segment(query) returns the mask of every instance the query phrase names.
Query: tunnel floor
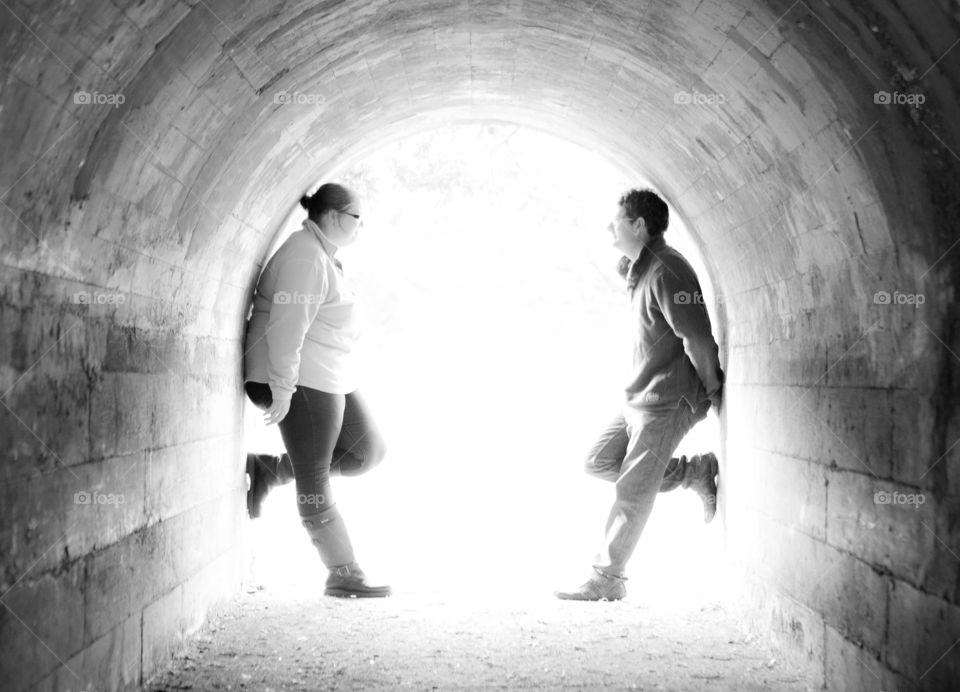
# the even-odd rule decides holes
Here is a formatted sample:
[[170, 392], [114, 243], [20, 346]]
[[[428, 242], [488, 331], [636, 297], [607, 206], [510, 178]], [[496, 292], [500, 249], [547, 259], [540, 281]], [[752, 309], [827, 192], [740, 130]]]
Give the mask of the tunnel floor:
[[633, 595], [618, 603], [559, 602], [550, 596], [475, 601], [463, 595], [406, 592], [386, 599], [348, 600], [320, 596], [296, 599], [252, 587], [213, 613], [202, 630], [143, 688], [149, 691], [194, 689], [295, 690], [350, 689], [567, 689], [744, 690], [811, 690], [815, 687], [784, 661], [778, 651], [740, 628], [735, 617], [721, 603], [658, 604], [656, 596]]

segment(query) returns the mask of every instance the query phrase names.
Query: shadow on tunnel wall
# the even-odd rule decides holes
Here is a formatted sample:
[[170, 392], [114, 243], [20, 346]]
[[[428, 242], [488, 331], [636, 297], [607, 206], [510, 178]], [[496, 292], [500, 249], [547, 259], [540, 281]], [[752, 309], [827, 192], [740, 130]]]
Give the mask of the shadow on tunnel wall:
[[343, 160], [429, 122], [488, 117], [531, 125], [593, 148], [625, 169], [639, 170], [664, 192], [700, 240], [725, 310], [726, 433], [724, 507], [731, 557], [743, 569], [743, 612], [748, 621], [786, 644], [816, 682], [832, 689], [948, 689], [960, 676], [960, 555], [957, 285], [960, 153], [960, 15], [955, 1], [723, 0], [432, 3], [428, 9], [395, 2], [285, 3], [254, 1], [77, 3], [9, 1], [0, 6], [3, 79], [0, 95], [0, 258], [0, 392], [1, 676], [10, 689], [132, 686], [150, 674], [201, 621], [210, 605], [238, 590], [246, 561], [240, 371], [242, 320], [259, 266], [292, 200]]

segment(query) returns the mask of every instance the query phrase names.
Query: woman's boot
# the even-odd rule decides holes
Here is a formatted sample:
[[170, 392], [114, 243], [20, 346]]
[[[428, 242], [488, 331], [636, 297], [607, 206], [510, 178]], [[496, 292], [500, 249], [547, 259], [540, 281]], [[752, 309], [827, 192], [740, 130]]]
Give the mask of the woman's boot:
[[247, 503], [248, 513], [251, 518], [256, 518], [260, 516], [263, 501], [272, 487], [283, 485], [293, 480], [294, 476], [292, 465], [289, 455], [285, 454], [279, 456], [268, 454], [258, 454], [248, 453], [246, 470], [250, 478], [250, 486], [247, 493]]
[[323, 563], [330, 571], [325, 587], [324, 595], [340, 597], [384, 597], [392, 594], [389, 586], [376, 586], [368, 584], [365, 575], [355, 560], [354, 553], [345, 524], [337, 508], [334, 506], [316, 515], [300, 518], [318, 552]]

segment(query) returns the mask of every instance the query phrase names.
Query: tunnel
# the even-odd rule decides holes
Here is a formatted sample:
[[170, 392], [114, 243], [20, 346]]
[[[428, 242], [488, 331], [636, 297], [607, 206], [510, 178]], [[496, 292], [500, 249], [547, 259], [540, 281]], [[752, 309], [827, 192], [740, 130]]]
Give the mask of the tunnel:
[[725, 373], [721, 511], [728, 558], [742, 576], [736, 606], [744, 619], [776, 642], [824, 689], [954, 689], [960, 677], [960, 337], [955, 289], [960, 281], [960, 48], [960, 6], [953, 0], [460, 0], [287, 1], [241, 0], [115, 0], [93, 3], [5, 0], [0, 7], [3, 74], [0, 112], [3, 293], [0, 302], [0, 428], [2, 432], [0, 668], [4, 689], [133, 688], [148, 678], [203, 621], [210, 607], [240, 590], [246, 555], [242, 364], [244, 316], [273, 240], [301, 196], [341, 165], [400, 137], [445, 123], [495, 119], [537, 129], [591, 149], [651, 182], [669, 201], [695, 238], [721, 302], [716, 332]]

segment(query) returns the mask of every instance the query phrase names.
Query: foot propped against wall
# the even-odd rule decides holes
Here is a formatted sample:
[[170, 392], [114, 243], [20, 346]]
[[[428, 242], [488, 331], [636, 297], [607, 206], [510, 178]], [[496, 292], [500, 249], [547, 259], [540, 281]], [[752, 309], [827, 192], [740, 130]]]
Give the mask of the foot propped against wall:
[[250, 518], [254, 519], [260, 516], [263, 502], [271, 488], [288, 483], [294, 479], [294, 473], [289, 454], [279, 455], [247, 453], [246, 471], [249, 481], [247, 496], [247, 507]]

